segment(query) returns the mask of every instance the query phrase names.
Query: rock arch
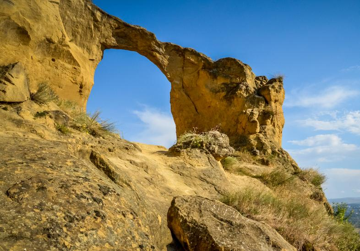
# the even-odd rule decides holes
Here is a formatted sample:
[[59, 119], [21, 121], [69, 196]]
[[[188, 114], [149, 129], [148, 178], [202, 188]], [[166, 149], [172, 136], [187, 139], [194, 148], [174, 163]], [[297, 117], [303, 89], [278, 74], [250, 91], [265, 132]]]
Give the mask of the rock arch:
[[0, 65], [7, 65], [19, 61], [25, 68], [29, 78], [30, 87], [33, 91], [38, 83], [46, 82], [64, 99], [72, 100], [85, 107], [92, 87], [96, 66], [101, 60], [105, 49], [120, 49], [134, 51], [146, 57], [158, 67], [171, 83], [171, 108], [178, 136], [194, 128], [201, 132], [216, 128], [228, 135], [233, 145], [242, 146], [268, 153], [280, 147], [284, 122], [282, 107], [285, 95], [281, 78], [269, 80], [265, 77], [256, 77], [249, 66], [236, 59], [226, 58], [215, 61], [192, 49], [158, 41], [154, 34], [141, 27], [129, 24], [104, 12], [87, 0], [25, 0], [1, 2], [0, 34], [11, 34], [6, 23], [16, 23], [22, 32], [11, 32], [12, 39], [0, 39], [0, 53], [8, 56], [0, 58]]

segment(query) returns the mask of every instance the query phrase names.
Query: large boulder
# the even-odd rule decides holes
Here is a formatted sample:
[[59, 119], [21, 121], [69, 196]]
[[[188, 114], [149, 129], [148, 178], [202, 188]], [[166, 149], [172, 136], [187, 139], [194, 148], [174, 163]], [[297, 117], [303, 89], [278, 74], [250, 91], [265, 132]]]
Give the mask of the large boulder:
[[198, 196], [182, 196], [180, 197], [175, 197], [172, 202], [168, 212], [168, 225], [173, 234], [181, 244], [185, 250], [197, 250], [201, 251], [210, 250], [227, 250], [266, 251], [280, 250], [295, 251], [296, 249], [285, 240], [273, 229], [268, 225], [248, 219], [240, 214], [237, 210], [218, 201], [205, 198]]

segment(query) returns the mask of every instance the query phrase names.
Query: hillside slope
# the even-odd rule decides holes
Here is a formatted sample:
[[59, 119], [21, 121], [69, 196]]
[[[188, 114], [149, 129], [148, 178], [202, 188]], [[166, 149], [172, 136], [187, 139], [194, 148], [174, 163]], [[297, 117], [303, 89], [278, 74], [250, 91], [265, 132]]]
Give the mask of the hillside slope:
[[[0, 3], [0, 250], [240, 250], [359, 250], [359, 236], [351, 225], [336, 218], [321, 188], [324, 177], [314, 170], [301, 170], [288, 153], [281, 148], [282, 130], [285, 122], [282, 107], [285, 96], [282, 77], [270, 79], [253, 74], [251, 67], [236, 59], [226, 58], [215, 61], [192, 49], [158, 41], [154, 34], [140, 27], [128, 24], [102, 11], [87, 0], [7, 0]], [[171, 84], [171, 107], [177, 130], [177, 143], [169, 149], [126, 141], [112, 131], [112, 125], [99, 119], [99, 114], [89, 115], [84, 111], [93, 82], [94, 72], [103, 55], [104, 50], [109, 48], [131, 50], [142, 54], [159, 67]]]

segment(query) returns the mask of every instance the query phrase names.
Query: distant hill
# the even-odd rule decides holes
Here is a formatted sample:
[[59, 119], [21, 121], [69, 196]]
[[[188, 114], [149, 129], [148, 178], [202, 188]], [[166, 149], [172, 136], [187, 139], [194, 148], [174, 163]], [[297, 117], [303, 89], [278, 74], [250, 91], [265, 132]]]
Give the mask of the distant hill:
[[360, 204], [360, 197], [350, 197], [346, 198], [342, 198], [332, 199], [328, 199], [330, 203], [339, 203], [343, 202], [347, 204]]

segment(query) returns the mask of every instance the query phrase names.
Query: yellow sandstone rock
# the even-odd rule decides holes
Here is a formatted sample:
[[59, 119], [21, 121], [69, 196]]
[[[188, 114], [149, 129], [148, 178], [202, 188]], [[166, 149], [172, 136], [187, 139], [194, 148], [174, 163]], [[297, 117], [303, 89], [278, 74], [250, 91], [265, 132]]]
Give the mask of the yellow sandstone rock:
[[195, 128], [200, 132], [207, 131], [216, 128], [229, 136], [232, 145], [257, 149], [264, 152], [275, 150], [281, 147], [282, 129], [284, 125], [282, 106], [284, 91], [281, 78], [268, 81], [265, 77], [255, 77], [251, 67], [236, 59], [226, 58], [215, 61], [194, 50], [169, 43], [159, 42], [154, 35], [143, 28], [128, 24], [117, 18], [107, 14], [87, 0], [69, 0], [55, 1], [33, 0], [9, 0], [1, 2], [0, 17], [0, 54], [5, 56], [0, 58], [0, 67], [20, 62], [28, 75], [30, 89], [33, 93], [40, 83], [46, 83], [63, 99], [74, 101], [85, 108], [94, 80], [95, 69], [102, 58], [104, 50], [114, 48], [135, 51], [149, 59], [161, 70], [171, 83], [171, 108], [178, 136]]

